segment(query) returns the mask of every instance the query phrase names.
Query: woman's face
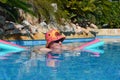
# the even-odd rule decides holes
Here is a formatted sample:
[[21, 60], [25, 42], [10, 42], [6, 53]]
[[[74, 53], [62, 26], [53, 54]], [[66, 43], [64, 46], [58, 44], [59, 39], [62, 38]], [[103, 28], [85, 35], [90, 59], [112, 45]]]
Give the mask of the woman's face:
[[51, 48], [54, 52], [59, 53], [62, 51], [62, 42], [60, 41], [55, 41], [50, 44], [50, 50]]
[[55, 41], [50, 44], [50, 48], [57, 48], [55, 49], [60, 48], [61, 48], [62, 44], [62, 42], [61, 41], [57, 42]]

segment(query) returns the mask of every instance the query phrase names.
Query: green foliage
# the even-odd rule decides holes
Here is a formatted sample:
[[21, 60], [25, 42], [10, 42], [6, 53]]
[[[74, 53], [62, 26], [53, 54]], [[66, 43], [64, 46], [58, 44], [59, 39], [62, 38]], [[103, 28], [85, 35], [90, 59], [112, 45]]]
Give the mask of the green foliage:
[[0, 0], [0, 2], [5, 3], [8, 1], [6, 0]]
[[[113, 2], [109, 0], [0, 0], [0, 11], [4, 12], [10, 15], [13, 19], [17, 21], [19, 18], [18, 8], [19, 9], [25, 10], [24, 11], [34, 15], [38, 15], [36, 16], [40, 19], [44, 18], [48, 22], [55, 20], [58, 22], [60, 22], [60, 19], [63, 18], [67, 19], [71, 19], [72, 21], [77, 20], [77, 22], [79, 22], [85, 19], [89, 20], [94, 23], [98, 25], [101, 29], [103, 24], [107, 24], [109, 25], [108, 28], [120, 28], [120, 19], [119, 21], [120, 15], [120, 2], [118, 1]], [[56, 12], [55, 12], [53, 7], [51, 5], [52, 3], [56, 3], [58, 8]], [[34, 13], [32, 11], [33, 9]], [[29, 3], [31, 4], [28, 4]]]
[[18, 22], [19, 20], [19, 14], [18, 9], [20, 9], [24, 10], [24, 11], [29, 13], [32, 14], [33, 14], [32, 10], [30, 10], [30, 6], [31, 7], [28, 3], [25, 2], [27, 1], [19, 0], [0, 0], [0, 7], [1, 9], [0, 10], [2, 13], [7, 15], [7, 18], [11, 19], [10, 20]]
[[[36, 16], [37, 14], [40, 19], [44, 18], [47, 22], [56, 21], [59, 23], [60, 23], [60, 18], [64, 18], [62, 17], [67, 18], [66, 14], [68, 14], [67, 10], [63, 9], [64, 8], [62, 4], [64, 3], [61, 3], [66, 1], [54, 0], [33, 0], [32, 2], [30, 1], [32, 3], [34, 11], [36, 14]], [[54, 11], [54, 6], [53, 8], [51, 4], [53, 3], [57, 3], [57, 9], [58, 7], [57, 11]]]
[[108, 0], [88, 0], [90, 1], [86, 0], [64, 0], [66, 1], [57, 0], [56, 2], [58, 3], [59, 1], [59, 3], [58, 7], [59, 5], [64, 13], [65, 11], [67, 15], [72, 21], [77, 20], [77, 22], [79, 22], [85, 19], [89, 20], [94, 23], [98, 25], [101, 29], [103, 27], [100, 27], [104, 24], [108, 24], [109, 25], [108, 28], [119, 28], [120, 26], [120, 19], [119, 21], [120, 15], [120, 2], [112, 2]]
[[32, 2], [33, 8], [36, 13], [36, 16], [37, 14], [39, 18], [45, 17], [44, 18], [47, 20], [45, 21], [49, 21], [52, 15], [55, 15], [53, 13], [53, 9], [51, 5], [51, 2], [48, 0], [33, 0]]
[[112, 28], [120, 28], [120, 19], [119, 21], [120, 17], [120, 2], [113, 2], [111, 8], [111, 12], [109, 13], [110, 15], [110, 19], [109, 24], [111, 27]]

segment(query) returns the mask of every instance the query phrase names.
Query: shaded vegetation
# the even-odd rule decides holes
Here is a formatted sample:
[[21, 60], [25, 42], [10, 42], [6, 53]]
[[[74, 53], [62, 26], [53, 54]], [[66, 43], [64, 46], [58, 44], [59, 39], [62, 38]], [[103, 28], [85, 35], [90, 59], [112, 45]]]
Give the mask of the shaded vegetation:
[[24, 0], [0, 0], [0, 10], [1, 14], [0, 15], [3, 15], [7, 20], [16, 21], [14, 22], [19, 22], [20, 18], [18, 10], [21, 9], [25, 11], [23, 12], [27, 12], [33, 15], [34, 14], [32, 10], [30, 9], [31, 5], [29, 4], [27, 4], [29, 3]]
[[[120, 19], [119, 21], [120, 15], [120, 3], [119, 1], [101, 0], [0, 0], [0, 12], [4, 12], [5, 14], [9, 14], [10, 19], [14, 20], [19, 22], [19, 16], [18, 9], [23, 9], [24, 11], [34, 15], [39, 18], [39, 21], [44, 18], [47, 22], [49, 22], [56, 21], [60, 23], [62, 17], [63, 18], [67, 20], [71, 20], [73, 22], [81, 22], [85, 20], [89, 20], [89, 21], [94, 23], [100, 27], [98, 28], [120, 28]], [[52, 3], [56, 3], [57, 5], [57, 11], [53, 11], [55, 10], [54, 7], [51, 6]], [[103, 25], [107, 24], [106, 25], [106, 26]]]

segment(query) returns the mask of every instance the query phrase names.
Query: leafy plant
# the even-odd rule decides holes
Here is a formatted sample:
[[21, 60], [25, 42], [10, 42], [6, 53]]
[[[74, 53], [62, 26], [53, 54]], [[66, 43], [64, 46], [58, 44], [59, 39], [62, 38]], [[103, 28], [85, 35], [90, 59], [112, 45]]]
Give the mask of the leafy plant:
[[19, 0], [0, 0], [0, 10], [2, 13], [8, 15], [4, 17], [7, 17], [8, 20], [11, 20], [17, 22], [19, 21], [19, 14], [18, 9], [21, 9], [25, 11], [26, 12], [31, 13], [29, 14], [34, 14], [31, 9], [30, 7], [32, 6], [25, 1]]

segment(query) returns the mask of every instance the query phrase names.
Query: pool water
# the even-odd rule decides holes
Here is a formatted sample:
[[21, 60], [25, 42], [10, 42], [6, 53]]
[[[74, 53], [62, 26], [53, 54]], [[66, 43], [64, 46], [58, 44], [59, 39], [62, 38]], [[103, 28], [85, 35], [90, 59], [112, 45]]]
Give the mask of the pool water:
[[[20, 52], [18, 53], [14, 53], [0, 58], [0, 80], [120, 80], [120, 53], [119, 55], [120, 49], [120, 43], [118, 42], [106, 42], [100, 49], [104, 50], [104, 53], [99, 53], [99, 56], [97, 56], [91, 52], [82, 51], [78, 52], [70, 53], [72, 52], [65, 52], [59, 55], [58, 54], [52, 55], [51, 54], [52, 58], [47, 55], [43, 54], [44, 55], [37, 54], [31, 51], [33, 48], [35, 47], [33, 46], [29, 46], [29, 47], [31, 50], [27, 51]], [[70, 45], [72, 44], [67, 44]]]

